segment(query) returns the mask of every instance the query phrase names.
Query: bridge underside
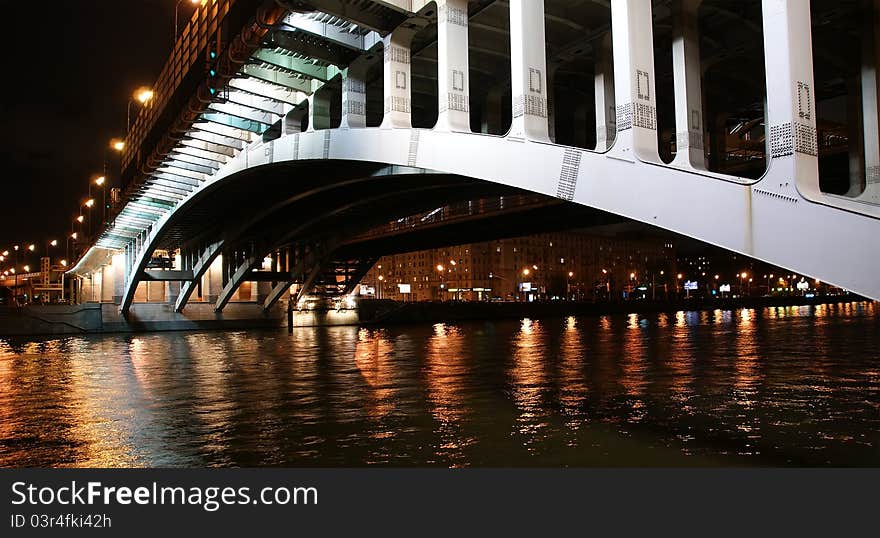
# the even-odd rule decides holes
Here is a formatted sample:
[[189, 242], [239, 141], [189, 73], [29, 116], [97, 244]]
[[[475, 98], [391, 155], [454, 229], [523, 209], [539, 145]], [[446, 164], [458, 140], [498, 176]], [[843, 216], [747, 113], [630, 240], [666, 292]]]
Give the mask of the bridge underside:
[[[347, 295], [381, 255], [460, 243], [465, 236], [469, 242], [614, 222], [617, 217], [499, 183], [410, 167], [351, 161], [308, 161], [279, 163], [244, 170], [203, 191], [166, 222], [151, 244], [152, 253], [142, 258], [121, 298], [123, 312], [131, 306], [140, 282], [161, 281], [171, 282], [169, 300], [181, 312], [197, 291], [220, 312], [248, 282], [254, 292], [247, 297], [262, 303], [267, 310], [296, 283], [299, 299], [308, 293], [334, 297]], [[382, 226], [413, 215], [422, 214], [467, 201], [474, 206], [468, 213], [449, 220], [434, 220], [387, 233]]]

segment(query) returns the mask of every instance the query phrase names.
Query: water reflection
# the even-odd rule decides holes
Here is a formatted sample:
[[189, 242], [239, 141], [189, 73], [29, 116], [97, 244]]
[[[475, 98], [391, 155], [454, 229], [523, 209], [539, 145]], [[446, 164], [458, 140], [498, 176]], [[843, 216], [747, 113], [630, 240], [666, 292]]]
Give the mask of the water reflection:
[[176, 333], [122, 336], [51, 338], [36, 341], [0, 340], [0, 466], [320, 466], [378, 464], [409, 465], [701, 465], [706, 464], [879, 465], [880, 453], [880, 320], [874, 303], [845, 303], [836, 305], [492, 322], [361, 329], [350, 327], [299, 329], [292, 335], [276, 332]]

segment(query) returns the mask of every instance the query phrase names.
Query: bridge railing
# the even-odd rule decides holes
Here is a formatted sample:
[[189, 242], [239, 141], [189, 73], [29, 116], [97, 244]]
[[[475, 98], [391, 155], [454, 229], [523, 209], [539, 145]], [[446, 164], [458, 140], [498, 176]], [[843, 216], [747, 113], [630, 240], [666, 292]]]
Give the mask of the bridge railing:
[[484, 216], [495, 213], [500, 213], [546, 206], [550, 204], [559, 202], [540, 195], [516, 195], [462, 202], [437, 208], [428, 212], [401, 218], [352, 237], [352, 241], [359, 241], [438, 224], [479, 215]]
[[237, 0], [212, 0], [199, 7], [180, 35], [153, 88], [153, 96], [138, 113], [127, 134], [125, 149], [122, 156], [122, 170], [125, 171], [133, 162], [140, 162], [144, 150], [143, 146], [158, 118], [164, 111], [185, 77], [198, 62], [202, 61], [210, 39], [215, 39], [224, 18]]

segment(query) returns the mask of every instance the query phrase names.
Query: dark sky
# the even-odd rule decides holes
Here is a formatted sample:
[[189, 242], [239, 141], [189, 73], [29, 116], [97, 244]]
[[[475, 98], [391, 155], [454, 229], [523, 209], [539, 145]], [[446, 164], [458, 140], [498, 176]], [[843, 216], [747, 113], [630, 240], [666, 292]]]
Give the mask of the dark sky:
[[[127, 104], [133, 90], [140, 85], [152, 85], [170, 51], [176, 0], [54, 0], [47, 2], [0, 0], [3, 29], [0, 33], [5, 59], [0, 87], [2, 172], [2, 192], [0, 206], [0, 252], [11, 248], [14, 242], [42, 244], [55, 237], [63, 244], [74, 217], [79, 214], [78, 203], [86, 198], [89, 180], [101, 174], [105, 158], [114, 159], [112, 169], [118, 171], [118, 155], [109, 150], [109, 139], [124, 136]], [[193, 9], [188, 1], [180, 5], [181, 20], [188, 18]]]

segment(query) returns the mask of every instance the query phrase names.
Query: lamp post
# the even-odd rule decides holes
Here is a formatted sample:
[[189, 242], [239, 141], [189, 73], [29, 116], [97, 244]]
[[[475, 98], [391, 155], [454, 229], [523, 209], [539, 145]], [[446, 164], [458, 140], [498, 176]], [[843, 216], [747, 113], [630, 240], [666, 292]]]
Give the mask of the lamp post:
[[455, 272], [455, 275], [457, 283], [457, 292], [452, 296], [452, 300], [454, 301], [460, 298], [461, 290], [460, 292], [461, 286], [460, 274], [458, 271], [457, 267], [457, 262], [454, 260], [450, 260], [449, 263], [451, 267], [450, 271]]
[[14, 276], [14, 301], [17, 306], [18, 303], [18, 272], [17, 268], [19, 259], [19, 245], [14, 245], [14, 266], [12, 269]]
[[529, 276], [530, 272], [529, 268], [525, 268], [524, 270], [523, 268], [522, 274], [523, 278], [520, 285], [520, 290], [523, 294], [523, 302], [527, 302], [526, 292], [523, 288], [523, 284], [525, 283], [525, 278]]
[[384, 275], [379, 275], [378, 278], [378, 297], [376, 298], [381, 299], [382, 297], [382, 288], [384, 279]]
[[[173, 46], [176, 42], [178, 38], [179, 28], [179, 7], [185, 0], [178, 0], [175, 6], [174, 25], [174, 39], [172, 45]], [[196, 5], [200, 4], [202, 0], [188, 0], [192, 5]]]
[[106, 222], [106, 190], [105, 185], [106, 181], [106, 177], [102, 175], [94, 180], [94, 184], [101, 188], [102, 196], [102, 208], [101, 212], [102, 216], [102, 221], [101, 219], [102, 227]]
[[575, 274], [571, 271], [570, 270], [567, 274], [566, 285], [566, 300], [570, 300], [571, 296], [570, 280], [574, 275]]
[[[92, 198], [88, 198], [83, 205], [90, 210], [91, 210], [95, 203], [95, 200]], [[88, 237], [91, 237], [91, 223], [92, 221], [91, 214], [89, 214], [88, 221]], [[82, 215], [79, 216], [82, 217]]]
[[633, 298], [635, 287], [635, 280], [636, 276], [635, 272], [631, 272], [630, 274], [630, 278], [629, 299], [632, 300]]
[[131, 106], [135, 101], [139, 102], [143, 107], [154, 97], [154, 93], [150, 88], [144, 87], [139, 87], [128, 101], [127, 108], [127, 114], [126, 135], [128, 138], [131, 125]]
[[443, 274], [445, 267], [441, 264], [437, 264], [436, 268], [439, 274], [439, 280], [438, 297], [442, 302], [443, 298], [443, 290], [444, 286], [443, 281]]
[[70, 243], [72, 239], [74, 243], [74, 245], [78, 237], [78, 233], [77, 232], [73, 232], [67, 237], [66, 258], [71, 258], [71, 254]]

